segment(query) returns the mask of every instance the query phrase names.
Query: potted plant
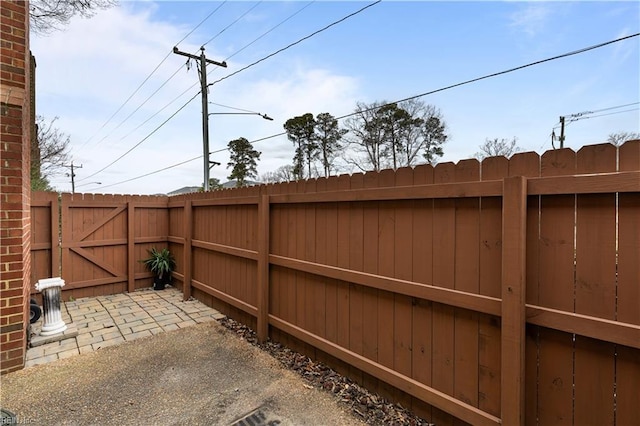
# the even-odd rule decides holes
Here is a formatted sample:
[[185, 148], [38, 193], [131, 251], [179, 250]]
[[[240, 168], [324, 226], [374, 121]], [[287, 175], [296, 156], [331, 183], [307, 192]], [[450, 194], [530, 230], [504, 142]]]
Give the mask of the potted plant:
[[165, 288], [165, 285], [170, 283], [171, 279], [171, 273], [174, 269], [176, 265], [175, 260], [169, 250], [165, 248], [159, 251], [155, 247], [148, 251], [150, 256], [150, 257], [139, 262], [144, 263], [148, 270], [154, 274], [154, 290], [161, 290]]

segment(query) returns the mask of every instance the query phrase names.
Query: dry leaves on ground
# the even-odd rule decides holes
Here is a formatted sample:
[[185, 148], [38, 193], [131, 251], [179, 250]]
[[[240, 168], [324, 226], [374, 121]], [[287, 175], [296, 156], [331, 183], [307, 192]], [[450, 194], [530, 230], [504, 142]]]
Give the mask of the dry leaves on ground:
[[270, 354], [287, 368], [296, 372], [312, 386], [322, 389], [332, 394], [343, 404], [349, 407], [354, 414], [370, 425], [398, 425], [427, 426], [432, 425], [398, 404], [393, 404], [380, 396], [371, 392], [325, 365], [290, 349], [277, 342], [269, 341], [263, 344], [259, 344], [255, 332], [248, 327], [229, 318], [218, 321], [226, 328], [253, 345], [258, 347]]

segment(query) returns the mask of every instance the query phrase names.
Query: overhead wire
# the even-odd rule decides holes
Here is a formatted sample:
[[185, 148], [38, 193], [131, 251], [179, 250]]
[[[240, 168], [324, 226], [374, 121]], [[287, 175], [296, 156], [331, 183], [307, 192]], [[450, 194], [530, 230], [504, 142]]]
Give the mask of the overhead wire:
[[96, 172], [93, 173], [82, 179], [84, 180], [96, 175], [107, 169], [127, 155], [144, 142], [169, 121], [175, 116], [183, 109], [194, 99], [201, 93], [198, 92], [188, 101], [166, 119], [151, 132], [123, 154], [121, 155], [106, 166]]
[[105, 185], [101, 185], [99, 188], [105, 188], [114, 186], [129, 182], [135, 180], [136, 180], [156, 174], [176, 167], [183, 165], [196, 160], [203, 157], [201, 155], [196, 157], [186, 160], [176, 164], [168, 166], [164, 168], [147, 173], [143, 175], [132, 178], [119, 182], [111, 184]]
[[629, 103], [627, 104], [604, 108], [598, 110], [588, 111], [587, 113], [591, 114], [596, 113], [607, 111], [609, 110], [622, 108], [626, 107], [640, 104], [640, 102], [632, 102], [634, 103]]
[[[176, 111], [158, 126], [150, 133], [123, 154], [101, 169], [94, 173], [83, 178], [82, 180], [86, 180], [107, 169], [123, 158], [139, 146], [158, 130], [162, 127], [179, 112], [183, 109], [199, 95], [202, 91], [199, 91]], [[276, 55], [323, 31], [357, 14], [362, 12], [372, 6], [381, 2], [381, 0], [376, 1], [332, 23], [295, 42], [288, 45], [252, 64], [252, 66]], [[172, 101], [169, 103], [173, 102], [190, 90], [194, 86], [191, 86]], [[159, 113], [157, 112], [144, 122], [146, 122]], [[248, 68], [249, 66], [237, 71], [234, 75], [243, 70]], [[227, 78], [231, 76], [231, 75], [224, 77]], [[162, 108], [165, 109], [168, 105]]]
[[[594, 110], [590, 110], [579, 113], [576, 113], [564, 116], [566, 118], [570, 118], [572, 119], [565, 123], [565, 127], [571, 123], [578, 120], [576, 118], [588, 115], [611, 110], [623, 108], [640, 104], [640, 102], [634, 102], [630, 103]], [[561, 127], [561, 122], [557, 122], [552, 128], [552, 131]]]
[[[225, 59], [225, 62], [233, 57], [268, 34], [283, 24], [315, 2], [315, 0], [313, 0], [301, 8], [261, 35]], [[189, 87], [173, 99], [167, 104], [149, 117], [137, 127], [119, 139], [122, 140], [129, 136], [134, 132], [176, 101], [199, 84], [196, 82]], [[182, 68], [182, 66], [180, 66], [169, 79], [173, 78]], [[217, 70], [219, 68], [214, 68], [206, 74], [209, 75]], [[150, 100], [148, 99], [143, 104]], [[152, 94], [153, 96], [157, 91]], [[166, 84], [166, 82], [162, 85]]]
[[[174, 73], [153, 92], [134, 110], [117, 125], [106, 135], [98, 142], [98, 144], [102, 142], [110, 136], [112, 135], [115, 130], [116, 130], [129, 119], [138, 111], [155, 95], [182, 69], [181, 65]], [[136, 131], [140, 126], [139, 126], [134, 129], [125, 135], [120, 138], [119, 141], [122, 141], [132, 133]], [[161, 110], [155, 113], [151, 118], [155, 117]], [[150, 120], [148, 119], [141, 124], [144, 124]], [[185, 91], [183, 94], [187, 92]]]
[[300, 13], [316, 1], [317, 0], [312, 0], [304, 6], [286, 18], [276, 25], [271, 28], [237, 51], [231, 55], [226, 58], [225, 61], [229, 60], [267, 35]]
[[[174, 52], [170, 51], [166, 55], [151, 72], [138, 86], [134, 91], [118, 108], [102, 125], [93, 135], [78, 148], [78, 150], [82, 149], [89, 142], [112, 120], [133, 97], [155, 73], [160, 67], [169, 57]], [[228, 1], [225, 0], [203, 19], [180, 40], [175, 45], [179, 44], [187, 38], [216, 12]], [[120, 126], [121, 122], [116, 128]]]
[[212, 86], [239, 73], [244, 71], [286, 50], [340, 23], [352, 17], [381, 2], [383, 0], [377, 0], [346, 16], [300, 39], [258, 60], [240, 69], [217, 80], [207, 85], [207, 87]]
[[640, 108], [631, 108], [633, 109], [628, 109], [626, 110], [613, 112], [604, 114], [594, 115], [585, 116], [577, 117], [571, 120], [571, 122], [579, 121], [580, 120], [589, 119], [606, 116], [614, 115], [629, 112], [636, 111]]
[[[399, 100], [392, 103], [399, 103], [415, 99], [472, 83], [501, 75], [510, 73], [537, 65], [587, 52], [593, 50], [604, 47], [608, 45], [626, 40], [640, 35], [640, 32], [608, 41], [555, 56], [505, 70], [493, 73], [461, 82], [438, 89], [426, 92]], [[365, 110], [352, 113], [338, 118], [338, 119], [345, 118], [364, 112], [366, 112], [381, 108], [386, 105], [381, 105]]]
[[[623, 37], [595, 45], [552, 57], [502, 71], [489, 74], [434, 90], [385, 104], [388, 105], [418, 98], [431, 94], [440, 92], [489, 78], [509, 73], [536, 65], [582, 53], [639, 36], [640, 32], [632, 35]], [[176, 167], [203, 157], [201, 155], [191, 159], [136, 177], [112, 184], [107, 186], [110, 187], [135, 180]], [[257, 139], [249, 141], [252, 144], [263, 141], [286, 135], [286, 131]], [[381, 105], [365, 110], [359, 111], [341, 116], [336, 118], [338, 120], [350, 117], [361, 113], [367, 111], [378, 109], [385, 105]], [[223, 148], [210, 152], [210, 155], [228, 150], [228, 148]], [[630, 105], [638, 104], [636, 103]]]
[[[316, 0], [312, 0], [304, 6], [274, 26], [256, 38], [255, 39], [226, 58], [223, 62], [225, 62], [229, 60], [264, 37], [301, 12], [312, 4], [316, 2]], [[190, 90], [194, 88], [198, 85], [198, 82], [195, 82], [188, 88], [162, 108], [164, 109], [188, 92]], [[211, 69], [207, 74], [208, 77], [214, 72], [220, 68], [216, 68]], [[149, 119], [153, 118], [158, 113], [152, 115]], [[178, 71], [182, 68], [180, 67]], [[136, 128], [134, 131], [138, 129]]]
[[261, 1], [263, 0], [259, 1], [249, 9], [224, 28], [211, 38], [204, 43], [203, 43], [202, 47], [206, 46], [209, 43], [215, 39], [243, 18], [252, 11], [264, 1]]

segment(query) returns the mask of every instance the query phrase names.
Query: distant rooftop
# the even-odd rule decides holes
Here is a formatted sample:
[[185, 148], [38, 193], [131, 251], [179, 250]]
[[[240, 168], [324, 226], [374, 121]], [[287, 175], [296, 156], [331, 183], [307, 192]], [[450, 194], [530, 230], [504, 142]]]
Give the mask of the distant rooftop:
[[168, 196], [174, 196], [189, 193], [198, 192], [202, 189], [201, 188], [200, 186], [186, 186], [179, 189], [167, 193]]

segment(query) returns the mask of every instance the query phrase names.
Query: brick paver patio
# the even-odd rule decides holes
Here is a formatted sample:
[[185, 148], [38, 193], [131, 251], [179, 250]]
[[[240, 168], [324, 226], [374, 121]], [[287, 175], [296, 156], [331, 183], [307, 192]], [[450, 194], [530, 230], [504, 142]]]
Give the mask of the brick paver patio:
[[[183, 301], [182, 293], [171, 287], [161, 291], [146, 289], [130, 293], [79, 299], [64, 303], [61, 307], [63, 320], [68, 324], [72, 322], [77, 328], [78, 336], [27, 349], [26, 367], [42, 364], [134, 340], [140, 338], [187, 327], [201, 323], [221, 319], [224, 315], [196, 300]], [[42, 325], [42, 319], [32, 326], [32, 332], [37, 332]]]

